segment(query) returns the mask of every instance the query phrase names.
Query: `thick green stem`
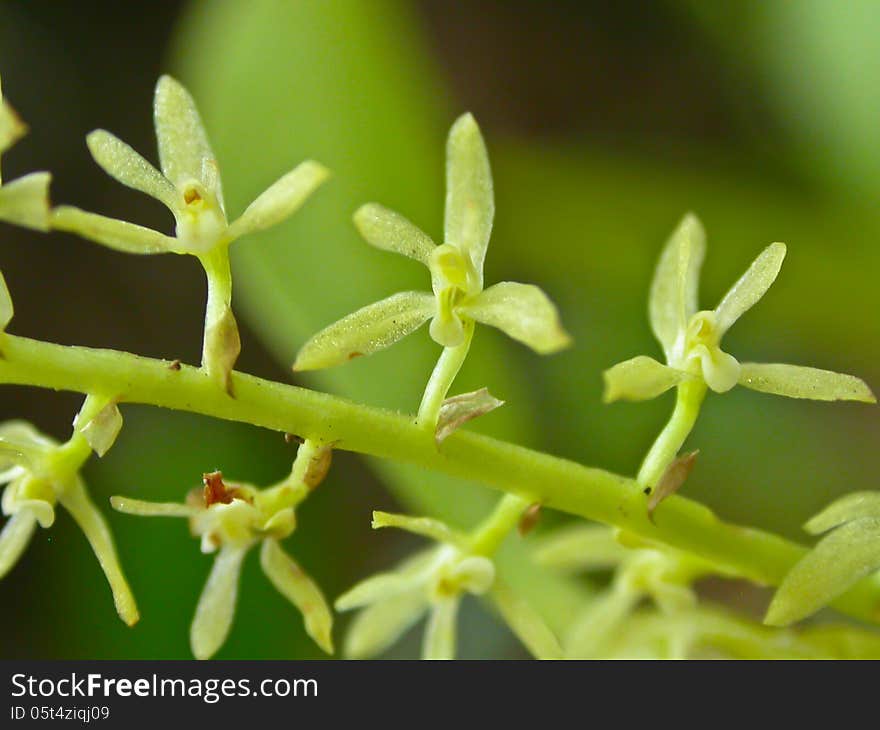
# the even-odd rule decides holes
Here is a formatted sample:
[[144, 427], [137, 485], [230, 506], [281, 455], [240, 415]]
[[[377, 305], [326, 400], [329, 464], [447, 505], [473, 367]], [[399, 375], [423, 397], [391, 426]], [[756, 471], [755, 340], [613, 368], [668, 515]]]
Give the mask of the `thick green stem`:
[[[336, 448], [412, 464], [485, 485], [558, 510], [619, 527], [635, 535], [693, 553], [730, 573], [763, 584], [778, 585], [795, 563], [807, 553], [805, 547], [763, 531], [723, 523], [707, 507], [678, 495], [667, 498], [653, 525], [646, 514], [641, 487], [635, 480], [466, 431], [454, 432], [439, 449], [410, 418], [391, 411], [364, 406], [336, 397], [235, 372], [231, 376], [237, 397], [229, 398], [201, 369], [114, 351], [57, 345], [9, 335], [6, 339], [5, 359], [0, 360], [0, 382], [79, 392], [113, 392], [121, 403], [142, 403], [247, 423], [282, 432], [301, 434], [333, 444]], [[862, 619], [880, 622], [880, 582], [875, 578], [864, 579], [833, 603], [839, 610]]]
[[423, 428], [433, 432], [436, 427], [441, 406], [468, 353], [474, 333], [474, 320], [464, 320], [464, 341], [456, 347], [445, 347], [436, 365], [426, 386], [418, 412], [416, 423]]
[[644, 460], [637, 477], [638, 483], [644, 487], [655, 487], [666, 470], [675, 458], [694, 426], [707, 390], [705, 383], [701, 380], [685, 381], [678, 386], [676, 403], [672, 416], [653, 444]]

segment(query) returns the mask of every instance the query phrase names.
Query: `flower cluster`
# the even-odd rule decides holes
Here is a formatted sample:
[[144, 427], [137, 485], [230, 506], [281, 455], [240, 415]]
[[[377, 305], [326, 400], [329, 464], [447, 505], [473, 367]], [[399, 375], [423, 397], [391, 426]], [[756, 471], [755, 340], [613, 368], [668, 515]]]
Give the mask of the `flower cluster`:
[[[534, 525], [544, 500], [513, 495], [515, 484], [482, 523], [465, 534], [433, 518], [373, 512], [373, 528], [396, 527], [434, 541], [393, 570], [368, 577], [336, 600], [338, 611], [359, 609], [345, 643], [346, 654], [360, 659], [381, 653], [426, 615], [422, 656], [448, 660], [456, 655], [458, 612], [467, 594], [486, 600], [536, 658], [648, 655], [683, 658], [701, 647], [719, 647], [730, 655], [812, 655], [849, 652], [844, 634], [774, 632], [698, 602], [694, 583], [706, 575], [727, 575], [724, 565], [604, 527], [580, 524], [559, 531], [545, 539], [533, 556], [541, 566], [561, 571], [614, 570], [610, 585], [594, 597], [560, 643], [539, 614], [507, 586], [499, 573], [498, 550], [517, 527], [524, 536]], [[352, 313], [314, 335], [301, 347], [293, 367], [298, 371], [330, 367], [386, 348], [430, 321], [429, 334], [443, 349], [425, 388], [412, 433], [437, 447], [463, 424], [502, 405], [487, 389], [446, 397], [468, 353], [477, 322], [492, 326], [540, 354], [556, 353], [571, 342], [549, 297], [539, 287], [510, 281], [484, 287], [484, 264], [493, 226], [495, 201], [488, 152], [474, 117], [466, 113], [453, 123], [446, 145], [446, 192], [443, 240], [439, 244], [403, 216], [373, 202], [355, 212], [354, 223], [367, 244], [417, 260], [429, 270], [431, 292], [401, 292]], [[290, 216], [329, 175], [320, 164], [306, 160], [262, 192], [232, 223], [227, 218], [218, 164], [192, 97], [176, 80], [163, 75], [156, 86], [154, 108], [159, 168], [107, 131], [95, 130], [86, 139], [95, 162], [116, 180], [164, 203], [176, 221], [172, 235], [68, 206], [48, 208], [49, 173], [33, 173], [0, 187], [0, 219], [40, 230], [67, 230], [119, 251], [137, 254], [175, 253], [195, 256], [205, 270], [208, 286], [201, 366], [183, 373], [225, 410], [236, 405], [234, 366], [242, 347], [232, 306], [231, 244], [242, 236], [274, 226]], [[643, 355], [615, 365], [605, 373], [605, 400], [646, 400], [676, 388], [676, 409], [644, 460], [637, 479], [647, 499], [648, 517], [687, 480], [698, 452], [679, 457], [708, 390], [724, 394], [736, 385], [798, 399], [876, 401], [867, 384], [853, 376], [795, 365], [742, 363], [720, 348], [729, 328], [761, 299], [777, 277], [787, 250], [782, 242], [769, 245], [712, 311], [698, 309], [698, 279], [705, 252], [705, 233], [697, 218], [688, 214], [674, 232], [659, 258], [649, 297], [649, 322], [665, 354], [665, 364]], [[257, 546], [266, 578], [301, 612], [307, 632], [326, 653], [333, 653], [332, 612], [320, 589], [280, 544], [296, 530], [298, 507], [327, 474], [334, 444], [308, 437], [302, 440], [289, 477], [265, 489], [224, 479], [220, 471], [209, 472], [183, 503], [157, 503], [117, 496], [110, 501], [115, 510], [133, 515], [185, 517], [203, 552], [216, 555], [192, 622], [189, 642], [197, 659], [210, 658], [220, 649], [232, 628], [244, 558]], [[123, 427], [118, 404], [127, 394], [89, 391], [68, 442], [58, 443], [18, 420], [0, 424], [0, 483], [6, 523], [0, 535], [0, 578], [14, 566], [37, 527], [51, 527], [58, 505], [67, 509], [87, 537], [110, 584], [119, 615], [130, 625], [139, 619], [134, 600], [119, 564], [107, 524], [89, 497], [80, 472], [91, 453], [106, 455]], [[780, 625], [801, 619], [842, 594], [859, 579], [880, 569], [880, 495], [860, 492], [837, 502], [806, 524], [812, 534], [829, 533], [790, 571], [770, 607], [766, 622]], [[5, 333], [15, 310], [0, 274], [0, 359], [26, 342]], [[25, 127], [0, 95], [0, 155], [25, 133]], [[96, 377], [88, 387], [104, 388]]]

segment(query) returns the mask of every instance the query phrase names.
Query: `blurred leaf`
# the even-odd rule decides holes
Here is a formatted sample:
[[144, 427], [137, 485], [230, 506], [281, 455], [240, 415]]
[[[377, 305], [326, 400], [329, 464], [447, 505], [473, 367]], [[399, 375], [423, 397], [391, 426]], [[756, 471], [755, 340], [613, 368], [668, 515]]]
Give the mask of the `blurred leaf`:
[[683, 4], [703, 28], [727, 54], [729, 65], [750, 78], [746, 82], [759, 88], [766, 103], [774, 109], [784, 132], [776, 135], [778, 141], [789, 147], [787, 151], [792, 166], [805, 172], [818, 184], [854, 189], [873, 195], [880, 180], [880, 146], [876, 141], [877, 120], [880, 115], [880, 46], [876, 43], [880, 30], [880, 13], [874, 0], [850, 0], [844, 4], [821, 0], [736, 0], [708, 3], [697, 0], [684, 0]]

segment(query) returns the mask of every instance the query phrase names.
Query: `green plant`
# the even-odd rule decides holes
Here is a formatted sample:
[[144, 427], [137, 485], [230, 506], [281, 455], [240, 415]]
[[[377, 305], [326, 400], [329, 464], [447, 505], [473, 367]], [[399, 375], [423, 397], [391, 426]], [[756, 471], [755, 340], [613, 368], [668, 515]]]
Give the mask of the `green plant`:
[[[222, 644], [232, 624], [240, 568], [246, 551], [260, 543], [261, 564], [268, 578], [303, 614], [308, 632], [325, 651], [332, 651], [332, 614], [318, 587], [279, 546], [295, 530], [297, 509], [325, 475], [335, 448], [433, 469], [506, 492], [480, 525], [466, 533], [432, 518], [374, 512], [373, 527], [398, 527], [438, 543], [405, 561], [397, 570], [368, 578], [335, 601], [337, 610], [362, 609], [345, 643], [349, 656], [368, 656], [382, 650], [425, 613], [429, 614], [422, 654], [434, 658], [454, 657], [456, 613], [464, 594], [484, 596], [535, 657], [634, 655], [685, 656], [708, 649], [738, 656], [860, 656], [880, 653], [874, 633], [846, 625], [816, 630], [771, 629], [700, 601], [693, 583], [708, 575], [784, 586], [778, 600], [799, 605], [782, 613], [771, 611], [770, 622], [790, 621], [827, 602], [854, 618], [877, 621], [880, 586], [866, 576], [880, 563], [860, 558], [840, 562], [840, 576], [815, 595], [786, 589], [824, 549], [822, 542], [814, 553], [767, 532], [723, 523], [705, 506], [676, 495], [694, 464], [694, 455], [678, 456], [709, 389], [722, 393], [736, 385], [797, 398], [875, 402], [869, 387], [853, 376], [790, 365], [741, 364], [720, 349], [720, 339], [735, 320], [758, 301], [776, 277], [786, 250], [782, 243], [767, 248], [714, 311], [697, 311], [697, 281], [706, 243], [697, 218], [688, 215], [663, 249], [650, 294], [650, 320], [668, 364], [639, 356], [606, 371], [606, 400], [651, 398], [675, 386], [677, 405], [634, 480], [458, 429], [502, 404], [484, 389], [446, 397], [468, 353], [476, 322], [492, 325], [544, 355], [571, 344], [553, 304], [537, 286], [505, 282], [484, 289], [482, 273], [495, 210], [488, 154], [474, 118], [465, 114], [452, 127], [447, 146], [447, 188], [444, 242], [440, 245], [398, 214], [372, 203], [355, 212], [355, 224], [369, 244], [419, 260], [430, 269], [433, 293], [405, 292], [364, 308], [321, 331], [301, 347], [294, 369], [326, 368], [387, 347], [431, 320], [430, 335], [443, 349], [415, 417], [360, 405], [327, 394], [256, 378], [233, 370], [241, 347], [234, 313], [228, 247], [240, 235], [281, 223], [328, 177], [322, 165], [307, 161], [277, 181], [229, 225], [217, 165], [192, 99], [178, 82], [163, 76], [156, 87], [155, 114], [161, 172], [108, 132], [94, 131], [87, 140], [94, 159], [116, 180], [161, 200], [176, 218], [174, 237], [67, 206], [48, 210], [48, 175], [41, 172], [0, 188], [0, 218], [43, 230], [53, 227], [132, 254], [175, 253], [197, 256], [206, 273], [208, 288], [201, 366], [145, 358], [123, 352], [56, 345], [5, 333], [14, 311], [4, 283], [0, 292], [0, 382], [85, 393], [70, 441], [59, 445], [25, 424], [10, 421], [0, 429], [0, 458], [5, 459], [3, 511], [10, 516], [0, 538], [0, 563], [5, 573], [14, 563], [37, 526], [50, 527], [56, 503], [67, 508], [82, 527], [107, 575], [121, 619], [132, 625], [139, 617], [103, 519], [89, 499], [79, 471], [91, 452], [106, 455], [122, 428], [121, 403], [141, 403], [240, 421], [295, 436], [301, 443], [289, 477], [264, 490], [210, 472], [182, 505], [113, 497], [113, 508], [131, 514], [187, 517], [205, 552], [218, 552], [191, 628], [194, 655], [209, 658]], [[526, 537], [543, 509], [553, 509], [606, 525], [577, 525], [535, 541], [534, 560], [561, 571], [614, 568], [608, 588], [589, 598], [561, 642], [527, 599], [507, 586], [495, 557], [504, 541], [517, 530]], [[821, 522], [821, 530], [846, 523], [831, 535], [845, 553], [876, 531], [874, 502], [864, 500]], [[0, 130], [3, 149], [22, 134], [23, 128], [4, 102]]]

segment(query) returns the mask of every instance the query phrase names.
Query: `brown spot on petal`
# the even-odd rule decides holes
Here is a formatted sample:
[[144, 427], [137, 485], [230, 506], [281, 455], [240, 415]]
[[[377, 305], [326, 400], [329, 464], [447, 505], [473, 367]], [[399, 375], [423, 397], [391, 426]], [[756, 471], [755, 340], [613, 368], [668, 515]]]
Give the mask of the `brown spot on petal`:
[[297, 435], [290, 433], [284, 433], [284, 439], [287, 444], [295, 443], [300, 444], [304, 444], [304, 439]]
[[365, 355], [364, 354], [360, 352], [355, 351], [350, 353], [347, 355], [348, 360], [352, 360], [359, 357], [363, 357]]
[[175, 359], [169, 364], [168, 369], [174, 371], [181, 371], [181, 362], [179, 359]]
[[540, 513], [542, 505], [539, 503], [533, 503], [526, 508], [523, 513], [518, 524], [518, 531], [521, 536], [525, 536], [532, 531], [537, 524], [540, 518]]

